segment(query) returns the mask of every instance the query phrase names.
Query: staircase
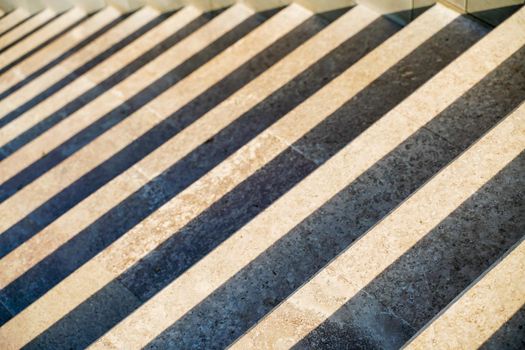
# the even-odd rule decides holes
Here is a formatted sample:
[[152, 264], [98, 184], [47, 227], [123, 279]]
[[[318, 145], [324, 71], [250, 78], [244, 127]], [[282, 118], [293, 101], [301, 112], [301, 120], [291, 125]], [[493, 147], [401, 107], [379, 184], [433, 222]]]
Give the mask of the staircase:
[[58, 1], [4, 1], [0, 19], [0, 349], [285, 349], [525, 349], [525, 8], [515, 4], [492, 12], [457, 7], [457, 2], [411, 1], [423, 5], [400, 11], [376, 1], [192, 1]]

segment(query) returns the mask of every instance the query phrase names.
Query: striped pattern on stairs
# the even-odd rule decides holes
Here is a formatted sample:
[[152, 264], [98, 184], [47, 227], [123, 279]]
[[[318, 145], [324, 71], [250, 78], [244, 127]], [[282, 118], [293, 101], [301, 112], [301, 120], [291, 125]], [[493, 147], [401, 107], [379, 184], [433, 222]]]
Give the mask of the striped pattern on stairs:
[[0, 19], [0, 35], [4, 36], [3, 35], [17, 26], [24, 22], [30, 15], [24, 8], [18, 8], [5, 15]]
[[59, 15], [48, 9], [33, 15], [19, 9], [0, 17], [0, 63], [6, 68], [0, 72], [0, 344], [6, 349], [25, 349], [292, 348], [519, 348], [525, 344], [522, 328], [524, 297], [523, 234], [525, 227], [525, 26], [525, 8], [492, 30], [439, 4], [432, 7], [403, 29], [362, 4], [339, 11], [331, 21], [296, 3], [262, 14], [239, 2], [213, 13], [188, 5], [167, 14], [146, 5], [128, 16], [109, 6], [91, 15], [75, 7]]

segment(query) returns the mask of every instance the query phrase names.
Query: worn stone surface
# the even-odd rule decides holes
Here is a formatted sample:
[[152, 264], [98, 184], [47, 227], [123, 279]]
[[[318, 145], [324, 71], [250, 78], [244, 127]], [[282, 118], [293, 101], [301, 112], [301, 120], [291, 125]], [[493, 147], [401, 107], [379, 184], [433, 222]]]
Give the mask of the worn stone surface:
[[[143, 75], [115, 77], [114, 85], [84, 79], [102, 98], [95, 100], [76, 90], [72, 100], [92, 106], [75, 112], [86, 128], [63, 116], [55, 120], [66, 123], [37, 139], [41, 144], [25, 154], [36, 158], [55, 134], [64, 144], [3, 187], [1, 211], [15, 214], [0, 221], [0, 257], [0, 342], [9, 348], [117, 348], [227, 348], [399, 348], [519, 239], [524, 226], [522, 185], [525, 107], [514, 110], [523, 99], [523, 30], [523, 13], [472, 46], [487, 30], [438, 5], [396, 34], [398, 27], [359, 5], [316, 36], [326, 23], [297, 5], [289, 6], [260, 26], [262, 19], [240, 10], [248, 23], [240, 40], [230, 31], [231, 48], [187, 59], [200, 68], [168, 73], [159, 83], [147, 87], [140, 78], [155, 80], [160, 60], [139, 70]], [[484, 347], [519, 346], [520, 313], [505, 323], [520, 305], [509, 306], [490, 305], [497, 318], [472, 317], [461, 325], [483, 327]], [[184, 49], [166, 51], [161, 44], [157, 49], [172, 66]], [[500, 90], [494, 98], [482, 99], [494, 86]], [[180, 42], [199, 46], [199, 39]]]
[[521, 238], [515, 246], [499, 260], [477, 281], [472, 285], [440, 315], [422, 330], [408, 345], [407, 349], [424, 349], [430, 346], [437, 349], [456, 348], [507, 349], [522, 349], [525, 342], [523, 311], [525, 299], [525, 276], [524, 272], [525, 264], [524, 256], [525, 252], [524, 237], [521, 233]]
[[11, 30], [21, 23], [29, 17], [29, 13], [22, 8], [18, 8], [4, 15], [0, 20], [0, 35], [4, 35], [7, 32]]
[[[93, 34], [102, 29], [113, 21], [118, 19], [120, 13], [112, 8], [108, 8], [88, 17], [87, 17], [72, 28], [61, 35], [30, 56], [7, 71], [2, 76], [2, 86], [6, 86], [13, 85], [21, 80], [22, 77], [26, 77], [42, 68], [44, 68], [50, 64], [58, 64], [64, 56], [84, 40], [88, 38]], [[66, 25], [61, 29], [67, 29]]]
[[51, 9], [46, 9], [35, 15], [31, 17], [1, 37], [0, 46], [0, 51], [5, 51], [17, 41], [29, 35], [33, 31], [44, 25], [54, 17], [55, 13]]
[[[87, 14], [86, 12], [79, 8], [75, 7], [59, 15], [44, 26], [22, 40], [18, 39], [14, 45], [10, 47], [4, 47], [4, 51], [2, 53], [2, 68], [14, 62], [19, 58], [31, 52], [36, 49], [38, 50], [40, 46], [54, 40], [59, 36], [69, 29], [73, 28], [78, 23], [86, 18]], [[46, 9], [41, 12], [52, 11]]]
[[[449, 284], [426, 289], [426, 282], [433, 283], [431, 278], [413, 271], [417, 265], [407, 264], [403, 273], [398, 269], [395, 282], [391, 279], [388, 287], [383, 283], [386, 290], [379, 292], [378, 282], [383, 276], [396, 269], [397, 263], [410, 256], [412, 247], [425, 242], [428, 233], [444, 220], [508, 164], [514, 165], [513, 160], [525, 149], [525, 135], [522, 123], [525, 109], [522, 108], [504, 121], [417, 191], [334, 260], [323, 270], [304, 285], [254, 328], [237, 343], [237, 348], [256, 347], [272, 344], [274, 348], [281, 348], [300, 341], [305, 337], [313, 337], [313, 341], [324, 333], [317, 334], [315, 330], [318, 325], [323, 329], [323, 322], [361, 291], [372, 292], [382, 305], [391, 306], [394, 314], [400, 313], [414, 323], [410, 310], [412, 298], [417, 298], [417, 285], [399, 283], [405, 277], [414, 281], [421, 281], [419, 293], [429, 289], [434, 293], [446, 293], [453, 284], [453, 280], [446, 279], [446, 273], [440, 277]], [[419, 255], [419, 266], [441, 266], [438, 259], [429, 259]], [[422, 307], [415, 313], [429, 312], [427, 303], [438, 300], [429, 298], [412, 307]], [[406, 310], [396, 309], [396, 302], [406, 305]], [[414, 334], [400, 334], [406, 341]], [[388, 295], [399, 294], [395, 302]], [[445, 271], [454, 270], [454, 265], [449, 265]], [[449, 300], [439, 300], [446, 305]], [[393, 336], [387, 332], [386, 337]]]

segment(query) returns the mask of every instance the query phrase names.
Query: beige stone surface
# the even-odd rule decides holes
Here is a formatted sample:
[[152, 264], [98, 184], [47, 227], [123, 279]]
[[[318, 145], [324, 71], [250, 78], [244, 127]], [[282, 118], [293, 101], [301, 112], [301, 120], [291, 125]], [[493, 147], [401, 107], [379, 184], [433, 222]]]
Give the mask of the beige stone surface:
[[[66, 28], [74, 24], [83, 18], [87, 16], [87, 13], [82, 9], [75, 7], [60, 15], [51, 21], [43, 27], [17, 43], [2, 53], [2, 57], [0, 63], [1, 67], [4, 67], [30, 51], [58, 34]], [[47, 13], [47, 9], [42, 12]]]
[[[20, 81], [32, 73], [43, 67], [59, 56], [67, 51], [95, 32], [119, 17], [120, 13], [110, 6], [91, 17], [51, 43], [18, 64], [2, 75], [0, 82], [0, 89], [4, 90]], [[36, 92], [45, 90], [45, 86], [35, 86], [36, 90], [27, 90], [24, 92], [32, 91]], [[0, 110], [3, 110], [5, 101], [10, 99], [7, 98], [0, 101]], [[50, 80], [48, 87], [56, 81]], [[42, 76], [36, 80], [44, 80]], [[76, 54], [77, 58], [81, 54], [77, 52]]]
[[525, 304], [525, 239], [523, 239], [512, 249], [485, 274], [471, 286], [441, 314], [431, 322], [406, 345], [405, 349], [469, 349], [478, 348]]
[[[1, 204], [0, 211], [8, 214], [1, 214], [0, 230], [8, 228], [52, 196], [128, 144], [159, 122], [161, 118], [165, 118], [194, 98], [283, 35], [313, 14], [295, 5], [273, 17], [254, 31], [161, 95], [158, 99], [162, 99], [163, 103], [158, 103], [154, 100], [63, 162]], [[87, 125], [97, 116], [102, 115], [122, 103], [121, 96], [115, 96], [107, 93], [94, 101], [91, 108], [84, 108], [32, 143], [27, 146], [37, 143], [42, 147], [26, 147], [3, 161], [0, 167], [7, 168], [14, 166], [13, 160], [19, 155], [36, 159], [41, 153], [44, 146], [66, 138], [74, 130], [78, 130]], [[216, 37], [254, 12], [243, 5], [236, 5], [220, 16], [202, 31], [195, 33], [202, 46], [207, 45], [205, 38]], [[198, 51], [199, 45], [185, 40], [173, 49], [180, 51], [178, 59], [191, 54], [191, 45]], [[138, 86], [140, 79], [131, 77], [131, 86]], [[168, 62], [154, 61], [166, 71]], [[128, 85], [123, 85], [121, 90], [128, 94], [132, 93], [131, 89], [124, 90]], [[168, 55], [170, 63], [174, 65], [175, 55]], [[150, 67], [148, 73], [157, 75], [159, 72]], [[146, 80], [151, 74], [141, 80]]]
[[[36, 28], [44, 24], [56, 15], [51, 9], [47, 9], [30, 18], [26, 21], [4, 35], [0, 37], [0, 50], [3, 49], [12, 44], [25, 35], [29, 33]], [[5, 65], [3, 56], [0, 62], [1, 67]]]
[[[238, 152], [233, 156], [167, 204], [156, 213], [144, 221], [89, 263], [110, 268], [113, 272], [115, 277], [171, 235], [175, 231], [204, 210], [215, 200], [226, 193], [245, 178], [286, 148], [287, 144], [279, 142], [263, 147], [257, 146], [264, 140], [273, 139], [272, 130], [283, 130], [282, 126], [276, 129], [281, 123], [277, 124]], [[396, 53], [399, 59], [416, 47], [423, 41], [456, 17], [455, 13], [444, 11], [442, 23], [435, 21], [433, 26], [428, 24], [428, 20], [422, 20], [420, 25], [410, 30], [406, 30], [393, 40], [407, 43], [403, 50]], [[152, 329], [147, 331], [151, 338], [160, 329], [168, 326], [178, 314], [173, 313], [170, 318], [164, 319], [159, 318], [157, 322], [151, 322]], [[307, 216], [313, 208], [304, 199], [300, 199], [296, 206], [287, 202], [287, 208], [305, 208], [294, 212], [298, 217]], [[290, 126], [294, 129], [298, 129], [296, 137], [300, 137], [301, 132], [307, 132], [313, 125], [309, 123], [297, 123]], [[361, 88], [365, 87], [378, 75], [390, 66], [381, 66], [368, 79], [360, 80]], [[311, 97], [328, 109], [333, 100], [323, 101], [326, 93], [320, 93]], [[177, 147], [172, 146], [169, 150], [166, 145], [158, 151], [176, 157]], [[227, 272], [235, 271], [241, 268], [247, 261], [239, 258], [238, 265], [231, 266]], [[217, 284], [210, 284], [207, 289], [203, 289], [200, 295], [201, 299], [214, 289]], [[254, 153], [253, 148], [266, 150], [256, 153], [258, 162], [253, 161], [246, 163], [243, 159], [253, 159]], [[329, 84], [325, 89], [335, 93], [338, 88], [337, 84]], [[75, 300], [71, 299], [72, 304], [80, 302], [87, 296], [76, 295]], [[282, 224], [275, 234], [285, 234], [287, 226]], [[241, 171], [236, 164], [249, 164], [248, 168]], [[217, 281], [222, 281], [230, 275], [223, 275], [217, 274]], [[258, 254], [260, 246], [254, 246], [250, 254]], [[63, 294], [67, 292], [67, 287], [62, 284], [56, 287], [61, 289]], [[295, 216], [288, 221], [288, 225], [294, 225], [297, 221]], [[183, 306], [186, 310], [195, 304], [189, 301]], [[268, 241], [261, 241], [260, 244], [270, 244], [274, 241], [271, 237]], [[283, 119], [285, 120], [294, 116], [298, 112], [294, 111]], [[346, 80], [352, 80], [354, 75], [345, 73]], [[82, 269], [75, 273], [81, 282]], [[176, 284], [168, 290], [180, 291]], [[235, 239], [245, 237], [245, 233], [239, 233]], [[41, 299], [36, 303], [49, 303], [45, 298]], [[179, 141], [171, 144], [180, 147], [183, 143]], [[191, 207], [183, 206], [182, 203], [194, 203]], [[407, 40], [418, 32], [417, 39]], [[109, 281], [101, 281], [100, 288]], [[331, 111], [325, 111], [323, 115], [328, 116]], [[30, 313], [30, 308], [21, 314]], [[392, 64], [397, 61], [392, 58]], [[286, 141], [292, 141], [289, 137]], [[345, 97], [350, 98], [352, 94]]]
[[[188, 7], [180, 13], [175, 14], [153, 29], [94, 67], [63, 89], [40, 103], [34, 108], [19, 116], [0, 130], [0, 144], [4, 145], [19, 135], [80, 96], [99, 83], [124, 67], [143, 53], [169, 36], [177, 28], [199, 15], [200, 11]], [[6, 103], [13, 107], [17, 107], [25, 101], [41, 92], [38, 87], [57, 81], [82, 64], [126, 37], [143, 25], [152, 20], [159, 15], [158, 11], [146, 6], [132, 15], [107, 33], [66, 60], [45, 73], [41, 78], [37, 79], [4, 100], [0, 104]]]
[[[413, 108], [410, 113], [402, 115], [394, 113], [384, 118], [330, 161], [247, 225], [177, 280], [171, 284], [101, 339], [99, 345], [122, 344], [123, 335], [131, 329], [150, 339], [170, 325], [240, 269], [311, 213], [318, 208], [327, 200], [420, 127], [433, 117], [435, 110], [428, 111]], [[113, 269], [117, 275], [142, 257], [135, 247], [144, 247], [145, 253], [156, 246], [144, 234], [142, 240], [136, 230], [155, 233], [156, 238], [162, 238], [162, 230], [170, 234], [177, 231], [184, 223], [174, 226], [168, 223], [169, 215], [161, 216], [161, 212], [169, 208], [172, 204], [168, 204], [153, 215], [98, 257], [114, 261]], [[183, 206], [179, 201], [180, 195], [174, 202], [173, 209], [170, 213], [176, 222], [180, 215], [187, 215], [187, 211], [178, 215], [175, 208]], [[497, 36], [487, 41], [485, 50], [490, 50], [497, 40]], [[431, 98], [423, 93], [422, 96], [413, 96], [409, 101], [413, 103], [422, 97]], [[456, 95], [447, 95], [445, 100], [451, 103], [461, 92]], [[161, 229], [153, 230], [155, 220], [163, 223]], [[369, 144], [377, 144], [376, 151], [371, 154]], [[435, 95], [439, 86], [437, 82], [428, 87], [432, 87]], [[438, 82], [445, 82], [451, 76], [445, 74]], [[305, 326], [313, 326], [317, 323], [303, 320]], [[468, 89], [475, 81], [465, 83], [463, 88]], [[491, 62], [492, 67], [497, 66], [500, 57]], [[505, 53], [510, 55], [520, 41]], [[463, 67], [460, 63], [454, 70], [459, 73]], [[226, 252], [237, 251], [234, 258]], [[103, 258], [111, 255], [111, 250], [117, 250], [112, 254], [115, 258]], [[477, 79], [483, 78], [483, 72], [478, 72]], [[207, 276], [205, 283], [199, 276]], [[205, 177], [216, 171], [220, 172], [220, 166]], [[192, 202], [201, 197], [193, 196]], [[296, 124], [291, 128], [296, 128], [302, 124]], [[386, 138], [385, 134], [396, 135]], [[126, 254], [126, 259], [118, 258]], [[337, 290], [345, 291], [344, 286]], [[471, 57], [462, 61], [467, 63]], [[175, 300], [181, 301], [173, 306]], [[192, 295], [192, 299], [188, 299], [187, 295]], [[169, 310], [162, 314], [160, 310]], [[427, 25], [421, 20], [420, 25]], [[414, 31], [420, 31], [417, 26]], [[226, 178], [222, 172], [222, 179]], [[129, 253], [133, 249], [133, 256]]]
[[[77, 233], [99, 218], [107, 211], [159, 174], [172, 164], [204, 142], [267, 97], [276, 90], [309, 67], [324, 55], [358, 32], [379, 16], [363, 7], [357, 7], [333, 23], [318, 34], [295, 50], [260, 76], [223, 102], [192, 125], [140, 162], [133, 168], [119, 176], [57, 220], [33, 238], [0, 260], [0, 270], [4, 271], [0, 277], [0, 288], [4, 287]], [[147, 176], [142, 179], [137, 177], [135, 168]]]
[[2, 34], [14, 27], [16, 25], [29, 17], [29, 13], [25, 10], [22, 8], [18, 8], [3, 16], [0, 20], [0, 34]]
[[[63, 101], [71, 101], [84, 91], [80, 85], [91, 86], [98, 83], [128, 64], [153, 46], [169, 36], [200, 15], [200, 11], [192, 7], [188, 7], [178, 12], [159, 26], [159, 30], [152, 30], [142, 37], [87, 73], [60, 93], [49, 98], [34, 111], [29, 111], [7, 127], [0, 134], [2, 141], [6, 142], [44, 118], [49, 115], [50, 110], [55, 111], [64, 105]], [[0, 163], [0, 183], [5, 181], [55, 147], [123, 102], [125, 96], [132, 94], [133, 90], [128, 88], [126, 94], [119, 92], [126, 89], [126, 79], [46, 132], [28, 144]], [[133, 74], [140, 76], [133, 81], [143, 78], [143, 82], [140, 87], [144, 88], [156, 78], [183, 61], [200, 47], [190, 48], [191, 36], [171, 49], [178, 52], [185, 51], [175, 59], [166, 53]], [[159, 11], [148, 8], [139, 16], [140, 20], [150, 20], [158, 15]], [[212, 37], [219, 36], [211, 31], [202, 33], [197, 41], [201, 46], [205, 45], [204, 39], [207, 35]], [[143, 74], [148, 65], [153, 65], [152, 69], [158, 68], [157, 72], [152, 76], [147, 72]], [[136, 25], [137, 20], [128, 23]], [[220, 28], [209, 28], [218, 31]]]
[[[443, 170], [345, 251], [240, 339], [232, 346], [237, 349], [254, 348], [283, 349], [294, 345], [341, 307], [390, 265], [411, 248], [433, 228], [516, 157], [525, 149], [525, 104], [499, 124], [461, 156]], [[341, 159], [340, 166], [355, 164], [344, 150], [335, 157]], [[504, 312], [502, 316], [504, 319], [508, 312]], [[515, 302], [511, 309], [517, 307]]]
[[[263, 140], [272, 139], [271, 129], [250, 143], [216, 169], [197, 182], [167, 204], [161, 209], [133, 229], [94, 259], [88, 263], [111, 269], [115, 277], [126, 269], [152, 249], [169, 237], [172, 233], [208, 207], [215, 200], [226, 193], [261, 166], [287, 147], [287, 144], [274, 142], [264, 148], [265, 152], [254, 153], [253, 148], [260, 144]], [[413, 32], [419, 32], [418, 39], [412, 40], [411, 45], [405, 46], [405, 51], [396, 52], [400, 58], [439, 29], [455, 18], [455, 14], [445, 11], [442, 23], [435, 21], [433, 26], [422, 20], [420, 26], [410, 30], [406, 30], [397, 37], [395, 41], [410, 43], [407, 37], [414, 36]], [[7, 329], [16, 329], [17, 319], [30, 320], [32, 312], [31, 306], [6, 325]], [[51, 306], [53, 302], [53, 292], [46, 295], [35, 304], [48, 304], [50, 308], [48, 315], [54, 315], [55, 320], [61, 317], [61, 313], [54, 313]], [[167, 327], [169, 323], [178, 314], [174, 314], [168, 319], [160, 319], [151, 325], [154, 329], [148, 333], [152, 337], [157, 329]], [[71, 295], [68, 300], [72, 308], [94, 292], [86, 289], [86, 294], [80, 295]], [[307, 215], [312, 208], [306, 205], [292, 206], [306, 209], [296, 212], [298, 216]], [[82, 268], [72, 275], [78, 280], [70, 283], [82, 283], [84, 269]], [[306, 132], [313, 125], [300, 123], [292, 126]], [[60, 290], [60, 294], [65, 295], [68, 289], [67, 284], [61, 283], [54, 290]], [[193, 207], [186, 207], [178, 213], [174, 212], [174, 208], [183, 208], [182, 203], [195, 203]], [[249, 164], [249, 169], [241, 171], [235, 164]], [[361, 81], [361, 88], [366, 87], [374, 77]], [[253, 159], [254, 154], [262, 163], [253, 161], [246, 163], [243, 159]], [[233, 266], [233, 270], [241, 268], [246, 261], [239, 259], [240, 266]], [[100, 279], [99, 289], [109, 281]], [[324, 94], [320, 94], [318, 98], [319, 103], [323, 103]], [[214, 284], [208, 286], [207, 293], [212, 292]], [[295, 217], [290, 219], [289, 224], [294, 225]], [[276, 234], [284, 234], [286, 231], [276, 230]], [[346, 74], [347, 79], [353, 79], [352, 74]], [[199, 298], [204, 298], [207, 294], [203, 291]], [[235, 236], [237, 240], [245, 235], [241, 234]], [[189, 308], [194, 304], [188, 303], [184, 307]], [[218, 279], [228, 278], [222, 275], [218, 275]], [[333, 89], [330, 84], [324, 89]], [[325, 103], [333, 103], [332, 99]], [[380, 67], [381, 70], [389, 67]], [[325, 116], [330, 113], [326, 111]], [[287, 228], [283, 225], [283, 230]], [[255, 249], [256, 254], [259, 250]]]

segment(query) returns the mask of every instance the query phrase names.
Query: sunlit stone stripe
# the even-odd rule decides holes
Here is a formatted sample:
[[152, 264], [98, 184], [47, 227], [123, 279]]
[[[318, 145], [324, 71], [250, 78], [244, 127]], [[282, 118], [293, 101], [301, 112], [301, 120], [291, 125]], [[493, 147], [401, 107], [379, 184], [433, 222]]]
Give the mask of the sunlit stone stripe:
[[[154, 100], [105, 133], [13, 196], [0, 205], [2, 221], [0, 228], [9, 227], [48, 199], [87, 172], [116, 153], [160, 121], [192, 100], [211, 86], [221, 80], [231, 72], [313, 15], [311, 11], [297, 5], [291, 5], [274, 16], [249, 34], [177, 84], [163, 93], [162, 103], [158, 103]], [[238, 23], [254, 12], [244, 5], [236, 5], [225, 12], [221, 17], [223, 26], [216, 25], [208, 27], [207, 36], [216, 36], [225, 31], [223, 27], [231, 28], [234, 23]], [[74, 127], [71, 123], [84, 123], [88, 117], [87, 113], [95, 113], [102, 109], [101, 102], [96, 100], [82, 115], [83, 120], [69, 118], [61, 126], [68, 125], [64, 132], [68, 132]], [[190, 43], [180, 43], [178, 59], [188, 54]], [[139, 82], [148, 78], [143, 76], [141, 81], [137, 75], [131, 82], [131, 88], [138, 87]], [[108, 94], [105, 103], [115, 108], [115, 97]], [[158, 74], [150, 68], [148, 74]], [[169, 62], [173, 64], [174, 58]]]
[[[108, 7], [91, 16], [84, 22], [73, 28], [67, 33], [61, 36], [29, 57], [13, 67], [3, 74], [0, 80], [0, 92], [4, 90], [27, 77], [27, 76], [48, 64], [54, 59], [65, 53], [79, 43], [117, 18], [121, 15], [117, 10], [111, 7]], [[52, 68], [45, 75], [47, 85], [41, 83], [32, 85], [32, 90], [25, 90], [30, 94], [24, 98], [29, 99], [34, 94], [42, 91], [61, 77], [51, 74]], [[0, 101], [0, 111], [8, 111], [16, 105], [11, 103], [15, 101], [11, 98], [6, 98]], [[44, 77], [39, 77], [38, 80], [42, 81]]]
[[[525, 149], [525, 105], [509, 116], [461, 156], [443, 170], [389, 215], [333, 261], [239, 340], [232, 348], [237, 349], [255, 348], [282, 349], [289, 348], [305, 336], [341, 307], [397, 259], [403, 255], [432, 229], [508, 164]], [[342, 152], [337, 157], [342, 160], [346, 157]]]
[[[230, 8], [225, 12], [212, 20], [206, 25], [171, 48], [99, 97], [76, 112], [7, 158], [0, 163], [0, 183], [5, 181], [33, 162], [41, 157], [42, 153], [47, 153], [78, 132], [123, 103], [129, 98], [161, 77], [219, 38], [254, 13], [251, 9], [244, 5], [239, 4]], [[153, 113], [149, 107], [141, 108], [141, 112], [150, 114], [150, 119], [156, 119]], [[90, 82], [99, 83], [90, 75]], [[48, 198], [49, 194], [47, 192], [43, 197]], [[134, 48], [143, 52], [141, 47]]]
[[[0, 50], [1, 50], [10, 45], [21, 38], [53, 18], [56, 14], [52, 9], [46, 9], [36, 14], [20, 25], [4, 35], [0, 37]], [[2, 56], [0, 62], [0, 67], [5, 65]]]
[[[513, 43], [502, 44], [500, 37], [495, 34], [462, 57], [397, 108], [379, 121], [318, 170], [293, 189], [184, 274], [165, 288], [154, 297], [98, 341], [92, 348], [138, 348], [146, 344], [202, 300], [295, 226], [417, 130], [500, 63], [522, 45], [524, 38]], [[87, 265], [98, 264], [97, 260], [105, 260], [104, 265], [118, 275], [142, 257], [140, 249], [153, 249], [155, 243], [145, 237], [147, 232], [158, 239], [175, 232], [201, 211], [187, 204], [198, 198], [213, 196], [208, 203], [199, 203], [199, 207], [217, 200], [215, 193], [219, 189], [229, 190], [239, 182], [232, 182], [231, 175], [240, 172], [245, 177], [248, 169], [239, 170], [236, 164], [256, 162], [260, 157], [269, 158], [269, 154], [254, 150], [269, 148], [265, 139], [270, 134], [266, 133], [256, 142], [266, 143], [259, 147], [255, 141], [246, 147], [244, 155], [240, 152], [212, 171], [208, 175], [143, 222]], [[490, 63], [462, 83], [461, 87], [449, 94], [443, 88], [460, 76], [473, 57], [486, 59]], [[409, 26], [405, 31], [410, 30], [421, 35], [422, 28], [428, 28], [423, 17]], [[509, 44], [503, 54], [489, 57], [491, 50], [505, 44]], [[503, 35], [517, 28], [507, 24], [506, 28], [499, 33]], [[64, 284], [53, 293], [66, 293], [68, 287]], [[434, 99], [440, 100], [437, 110], [429, 104]], [[288, 123], [290, 129], [298, 128], [303, 123]], [[419, 101], [424, 101], [421, 109], [413, 107]], [[79, 269], [77, 277], [80, 284], [82, 273]], [[519, 133], [523, 130], [512, 130], [509, 134]], [[318, 321], [324, 320], [330, 313], [326, 313]], [[162, 227], [155, 226], [155, 221], [162, 223]], [[509, 120], [505, 125], [515, 126]], [[498, 161], [505, 161], [497, 155]], [[254, 348], [266, 348], [262, 345]]]
[[[200, 15], [201, 11], [189, 5], [173, 15], [94, 67], [63, 89], [45, 100], [30, 110], [21, 115], [0, 130], [0, 144], [4, 145], [80, 96], [124, 67], [189, 23]], [[60, 65], [55, 66], [49, 74], [60, 76], [65, 76], [83, 63], [119, 42], [156, 17], [160, 15], [159, 11], [150, 7], [144, 7], [133, 14], [100, 38], [80, 51], [78, 55], [74, 55]], [[16, 101], [11, 103], [15, 105], [42, 91], [30, 84], [9, 97], [6, 101]], [[51, 81], [47, 74], [40, 80]], [[7, 179], [0, 176], [2, 182]]]
[[[49, 325], [64, 316], [63, 309], [55, 309], [53, 305], [58, 298], [68, 304], [71, 310], [110, 281], [109, 276], [116, 277], [221, 197], [289, 146], [272, 135], [272, 130], [282, 130], [279, 126], [288, 123], [283, 121], [276, 124], [180, 194], [155, 213], [131, 230], [124, 236], [53, 289], [5, 325], [3, 329], [6, 337], [10, 334], [16, 340], [16, 329], [23, 326], [29, 334], [39, 334], [45, 325]], [[339, 77], [305, 103], [294, 110], [283, 119], [293, 119], [305, 114], [312, 104], [324, 107], [320, 119], [329, 115], [336, 109], [406, 55], [416, 48], [457, 17], [458, 15], [450, 11], [432, 10], [386, 42]], [[170, 311], [177, 311], [168, 317], [165, 313], [159, 314], [159, 320], [150, 323], [151, 327], [143, 331], [151, 338], [203, 298], [233, 273], [241, 269], [248, 260], [240, 256], [238, 261], [225, 264], [224, 274], [217, 275], [217, 279], [204, 286], [198, 283], [201, 287], [191, 298], [183, 298], [184, 304], [170, 306]], [[191, 142], [192, 132], [185, 132], [174, 138], [138, 165], [151, 170], [158, 155], [165, 154], [177, 159], [189, 152], [180, 145]], [[295, 137], [298, 138], [314, 126], [316, 121], [297, 122], [292, 126], [296, 131]], [[297, 205], [291, 204], [297, 216], [306, 216], [313, 209], [301, 199]], [[84, 277], [91, 282], [80, 293], [69, 294], [70, 285], [83, 284]], [[215, 264], [219, 255], [212, 253], [212, 261], [205, 259], [204, 270]], [[137, 336], [129, 340], [130, 344], [137, 344], [146, 341], [148, 337]], [[205, 130], [209, 119], [203, 119], [203, 123], [194, 123], [195, 130]], [[247, 256], [255, 256], [261, 251], [258, 245], [251, 249], [247, 249]], [[190, 282], [195, 283], [194, 277], [184, 277], [178, 283], [184, 286]], [[99, 278], [83, 276], [101, 269], [109, 272], [98, 274]], [[243, 229], [232, 241], [245, 237]], [[367, 72], [367, 77], [360, 80], [353, 78]], [[284, 231], [275, 230], [275, 234], [285, 234], [286, 228], [283, 224]], [[290, 216], [290, 226], [295, 223], [295, 217]], [[335, 93], [339, 91], [346, 91], [347, 95]], [[381, 57], [385, 60], [372, 64]], [[147, 305], [140, 313], [150, 309]], [[170, 287], [179, 290], [178, 284]], [[186, 276], [195, 276], [190, 271]], [[261, 244], [272, 244], [261, 240]], [[274, 236], [268, 236], [273, 243]], [[211, 131], [217, 132], [214, 125]], [[327, 94], [334, 97], [326, 99]], [[269, 217], [271, 222], [276, 217]], [[194, 269], [201, 269], [198, 264]]]
[[29, 17], [30, 14], [24, 9], [22, 8], [17, 8], [0, 19], [0, 41], [2, 40], [1, 35]]
[[446, 309], [432, 321], [406, 345], [406, 349], [471, 349], [478, 348], [488, 339], [525, 304], [525, 237], [490, 269], [474, 283]]
[[[146, 159], [138, 164], [141, 173], [147, 174], [148, 178], [137, 176], [135, 167], [124, 173], [96, 192], [17, 249], [0, 260], [0, 288], [6, 287], [11, 282], [80, 231], [85, 228], [109, 210], [156, 176], [193, 149], [211, 137], [219, 130], [235, 120], [325, 55], [378, 18], [378, 14], [360, 6], [351, 10], [269, 69], [264, 73], [208, 113], [199, 121], [181, 133], [188, 136], [178, 136], [176, 141], [170, 142], [169, 148], [154, 152]], [[157, 100], [156, 105], [172, 97], [166, 95]]]
[[74, 7], [50, 22], [43, 27], [11, 47], [1, 54], [0, 67], [4, 67], [23, 55], [38, 47], [39, 45], [44, 43], [68, 27], [74, 24], [78, 21], [87, 16], [87, 13], [82, 9], [78, 7]]

